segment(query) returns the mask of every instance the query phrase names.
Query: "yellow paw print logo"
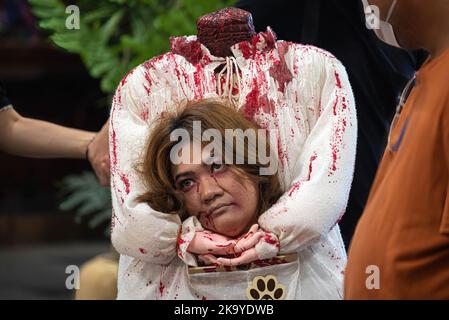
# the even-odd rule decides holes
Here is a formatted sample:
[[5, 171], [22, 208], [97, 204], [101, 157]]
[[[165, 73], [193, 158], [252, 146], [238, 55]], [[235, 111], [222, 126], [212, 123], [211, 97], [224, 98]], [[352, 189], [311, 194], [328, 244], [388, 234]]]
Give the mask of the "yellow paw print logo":
[[250, 300], [280, 300], [284, 299], [286, 293], [286, 289], [284, 285], [278, 283], [276, 277], [272, 275], [265, 276], [267, 277], [258, 276], [254, 278], [251, 284], [247, 289], [247, 298]]

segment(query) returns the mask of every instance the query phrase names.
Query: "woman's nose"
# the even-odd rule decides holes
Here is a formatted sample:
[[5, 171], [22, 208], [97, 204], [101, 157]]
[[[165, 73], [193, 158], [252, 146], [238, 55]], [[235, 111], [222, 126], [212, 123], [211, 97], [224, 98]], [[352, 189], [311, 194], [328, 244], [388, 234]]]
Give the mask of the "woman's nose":
[[208, 203], [220, 196], [223, 195], [223, 190], [219, 185], [214, 177], [210, 176], [211, 177], [206, 177], [201, 181], [200, 185], [200, 189], [201, 195], [203, 202]]

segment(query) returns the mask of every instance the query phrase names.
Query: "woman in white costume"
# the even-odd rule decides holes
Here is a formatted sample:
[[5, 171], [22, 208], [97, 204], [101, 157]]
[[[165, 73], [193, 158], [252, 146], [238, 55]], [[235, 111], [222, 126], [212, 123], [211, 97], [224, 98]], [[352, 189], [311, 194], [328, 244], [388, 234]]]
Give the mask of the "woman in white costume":
[[[118, 299], [187, 299], [204, 298], [189, 289], [186, 264], [178, 255], [178, 240], [182, 222], [179, 216], [158, 211], [139, 199], [147, 190], [135, 167], [141, 160], [153, 122], [164, 112], [170, 112], [185, 102], [211, 98], [225, 98], [250, 120], [270, 132], [270, 145], [277, 153], [279, 160], [278, 176], [283, 194], [276, 203], [258, 217], [258, 224], [261, 229], [273, 236], [281, 246], [260, 259], [280, 254], [297, 253], [295, 272], [299, 273], [293, 294], [284, 297], [299, 299], [338, 299], [342, 297], [342, 281], [346, 255], [337, 223], [345, 210], [353, 174], [357, 128], [355, 103], [345, 69], [331, 54], [317, 48], [276, 40], [271, 30], [253, 35], [249, 13], [236, 9], [226, 9], [213, 14], [214, 20], [224, 19], [232, 24], [245, 18], [249, 27], [246, 39], [241, 40], [242, 28], [238, 28], [238, 42], [232, 37], [217, 37], [225, 40], [221, 44], [222, 52], [208, 42], [207, 36], [201, 42], [201, 22], [208, 17], [199, 18], [199, 40], [195, 36], [172, 38], [172, 51], [143, 63], [128, 74], [118, 87], [113, 101], [110, 126], [111, 175], [113, 209], [111, 241], [121, 255], [118, 284]], [[185, 266], [180, 273], [178, 265]]]

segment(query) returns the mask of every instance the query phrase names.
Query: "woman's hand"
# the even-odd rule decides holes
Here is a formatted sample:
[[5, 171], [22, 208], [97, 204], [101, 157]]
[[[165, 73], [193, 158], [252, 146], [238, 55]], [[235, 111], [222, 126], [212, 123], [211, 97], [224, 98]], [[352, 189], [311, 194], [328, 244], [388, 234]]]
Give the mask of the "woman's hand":
[[256, 223], [250, 228], [249, 232], [237, 239], [235, 245], [233, 246], [231, 254], [235, 254], [235, 257], [218, 257], [210, 252], [206, 254], [200, 254], [198, 259], [207, 265], [214, 264], [229, 266], [235, 266], [249, 263], [258, 260], [267, 259], [276, 256], [279, 250], [279, 242], [277, 238], [274, 234], [263, 231]]
[[236, 241], [220, 234], [205, 230], [206, 231], [196, 231], [195, 235], [188, 246], [187, 251], [194, 254], [203, 255], [211, 254], [212, 255], [226, 255], [234, 253], [234, 248]]

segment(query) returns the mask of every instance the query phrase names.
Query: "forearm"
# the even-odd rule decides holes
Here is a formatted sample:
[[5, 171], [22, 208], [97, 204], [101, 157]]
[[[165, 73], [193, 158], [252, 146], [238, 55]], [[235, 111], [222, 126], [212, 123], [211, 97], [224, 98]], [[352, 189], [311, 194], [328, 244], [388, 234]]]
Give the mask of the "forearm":
[[[345, 69], [338, 61], [331, 59], [323, 60], [326, 72], [322, 77], [320, 93], [314, 95], [320, 97], [320, 103], [315, 105], [317, 118], [309, 117], [309, 124], [311, 129], [301, 149], [292, 150], [293, 157], [298, 165], [292, 172], [293, 180], [288, 182], [288, 189], [275, 205], [259, 217], [259, 223], [262, 228], [275, 234], [280, 240], [281, 249], [283, 253], [301, 250], [325, 237], [340, 219], [345, 210], [352, 181], [355, 159], [357, 135], [357, 123], [355, 102]], [[292, 146], [300, 143], [291, 142]]]
[[39, 158], [76, 158], [80, 159], [85, 158], [86, 149], [88, 144], [96, 133], [69, 128], [39, 120], [31, 119], [18, 116], [13, 119], [8, 125], [8, 129], [3, 138], [1, 145], [2, 150], [16, 155]]
[[[121, 82], [116, 92], [113, 101], [109, 126], [109, 135], [111, 166], [111, 193], [113, 209], [111, 224], [111, 241], [115, 248], [120, 254], [136, 258], [147, 263], [166, 265], [170, 263], [176, 256], [177, 239], [181, 222], [178, 215], [165, 213], [154, 210], [146, 203], [138, 200], [141, 195], [145, 193], [147, 189], [137, 171], [135, 166], [141, 162], [141, 152], [145, 147], [148, 125], [143, 121], [133, 115], [139, 104], [129, 92], [134, 88], [129, 88], [129, 83], [124, 88]], [[135, 73], [129, 77], [131, 83], [139, 87], [141, 82], [131, 80]]]

